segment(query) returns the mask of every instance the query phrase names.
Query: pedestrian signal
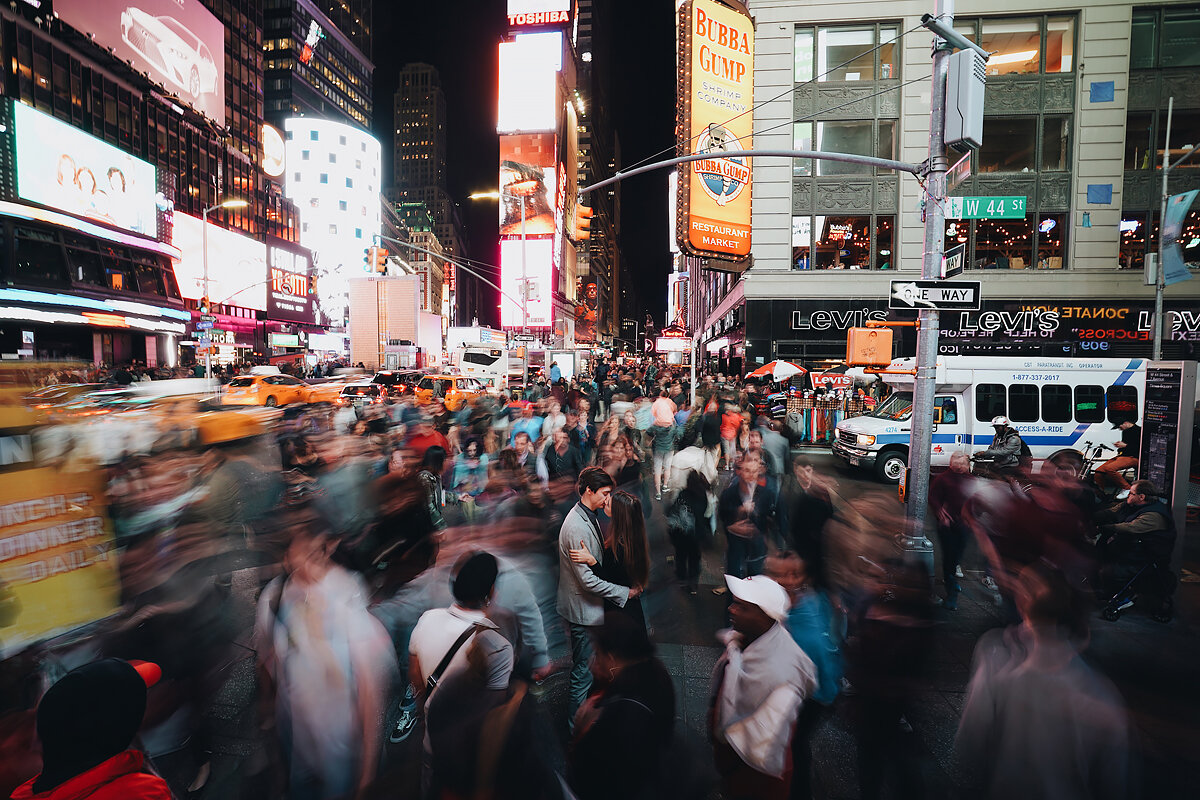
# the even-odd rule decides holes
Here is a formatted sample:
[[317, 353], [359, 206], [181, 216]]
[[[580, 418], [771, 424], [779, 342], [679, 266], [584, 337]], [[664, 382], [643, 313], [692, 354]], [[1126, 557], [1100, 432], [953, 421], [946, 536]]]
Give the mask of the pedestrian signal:
[[590, 232], [591, 222], [594, 212], [592, 208], [580, 205], [576, 205], [574, 232], [573, 239], [577, 242], [582, 242], [590, 239]]
[[846, 364], [853, 366], [889, 366], [892, 360], [893, 344], [893, 331], [889, 328], [882, 327], [878, 328], [849, 328], [847, 334]]

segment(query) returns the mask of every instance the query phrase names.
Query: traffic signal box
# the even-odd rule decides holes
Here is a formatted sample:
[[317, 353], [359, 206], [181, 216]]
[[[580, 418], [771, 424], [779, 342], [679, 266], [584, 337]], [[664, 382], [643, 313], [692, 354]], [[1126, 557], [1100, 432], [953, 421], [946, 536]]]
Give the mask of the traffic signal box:
[[590, 232], [591, 222], [594, 212], [592, 208], [576, 204], [576, 209], [574, 231], [573, 239], [577, 242], [582, 242], [590, 239]]
[[893, 330], [885, 327], [871, 328], [849, 328], [847, 334], [846, 364], [853, 366], [870, 366], [885, 367], [891, 365], [893, 349]]
[[364, 270], [369, 272], [380, 273], [386, 273], [386, 262], [388, 255], [388, 251], [382, 247], [373, 246], [364, 249]]

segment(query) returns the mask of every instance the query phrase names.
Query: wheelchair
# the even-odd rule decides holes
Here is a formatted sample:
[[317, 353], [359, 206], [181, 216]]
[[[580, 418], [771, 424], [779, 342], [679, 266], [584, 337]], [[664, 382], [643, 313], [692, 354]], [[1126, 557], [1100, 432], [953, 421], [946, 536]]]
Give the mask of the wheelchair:
[[1169, 623], [1174, 615], [1174, 592], [1178, 581], [1176, 575], [1170, 570], [1168, 558], [1157, 558], [1140, 566], [1124, 565], [1125, 571], [1136, 570], [1131, 577], [1124, 581], [1120, 589], [1108, 599], [1101, 610], [1101, 616], [1107, 621], [1116, 621], [1126, 611], [1135, 606], [1145, 609], [1156, 622]]

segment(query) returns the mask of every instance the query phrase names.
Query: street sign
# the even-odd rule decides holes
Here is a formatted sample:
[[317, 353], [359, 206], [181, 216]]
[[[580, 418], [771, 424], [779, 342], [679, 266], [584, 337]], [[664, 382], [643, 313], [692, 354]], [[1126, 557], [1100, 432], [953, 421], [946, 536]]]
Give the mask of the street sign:
[[945, 215], [946, 219], [1023, 219], [1026, 215], [1026, 196], [962, 197], [954, 196], [946, 198]]
[[942, 261], [941, 276], [943, 279], [953, 277], [963, 272], [965, 264], [965, 256], [966, 244], [960, 244], [946, 251]]
[[195, 326], [196, 330], [207, 330], [212, 329], [214, 325], [214, 321], [207, 321], [203, 320], [196, 323]]
[[206, 322], [216, 322], [216, 317], [212, 315], [207, 314], [203, 314], [200, 316], [200, 320]]
[[889, 301], [889, 309], [900, 310], [910, 310], [916, 308], [926, 308], [944, 310], [979, 310], [981, 306], [981, 285], [979, 281], [958, 281], [924, 280], [912, 281], [892, 280]]
[[532, 342], [536, 340], [536, 336], [531, 334], [515, 334], [512, 339], [517, 342]]
[[951, 191], [963, 182], [971, 174], [970, 165], [971, 153], [968, 152], [953, 166], [947, 171], [947, 191]]

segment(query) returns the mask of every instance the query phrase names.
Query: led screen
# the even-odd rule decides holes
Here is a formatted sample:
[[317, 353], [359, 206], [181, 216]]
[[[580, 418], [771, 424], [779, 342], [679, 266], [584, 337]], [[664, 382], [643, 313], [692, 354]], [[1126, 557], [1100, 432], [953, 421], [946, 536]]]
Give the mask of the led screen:
[[197, 0], [134, 0], [130, 3], [92, 0], [54, 0], [54, 10], [60, 19], [81, 32], [91, 34], [98, 44], [113, 49], [116, 57], [128, 62], [197, 110], [223, 126], [225, 122], [224, 73], [224, 28], [220, 21]]
[[[266, 245], [247, 236], [208, 223], [208, 247], [209, 297], [211, 303], [235, 306], [262, 311], [266, 311], [267, 283]], [[200, 219], [181, 213], [175, 213], [174, 243], [183, 253], [182, 259], [174, 262], [175, 273], [182, 297], [197, 301], [204, 296], [203, 224]]]
[[310, 256], [303, 248], [280, 240], [270, 240], [267, 247], [268, 284], [267, 289], [267, 315], [269, 319], [290, 321], [309, 324], [315, 324], [315, 311], [313, 299], [313, 276]]
[[[552, 311], [551, 295], [552, 291], [551, 259], [554, 240], [550, 238], [525, 240], [525, 273], [530, 287], [527, 304], [528, 326], [532, 328], [550, 328]], [[520, 328], [524, 324], [521, 305], [522, 259], [522, 239], [506, 239], [501, 241], [501, 284], [503, 292], [501, 299], [501, 327]]]
[[553, 133], [504, 135], [500, 137], [500, 168], [499, 183], [501, 194], [499, 206], [501, 236], [521, 236], [522, 204], [524, 209], [526, 235], [554, 234], [555, 230], [555, 192], [556, 188], [555, 157], [555, 137]]
[[17, 193], [20, 198], [151, 237], [156, 236], [156, 172], [154, 166], [48, 115], [18, 102], [13, 104], [17, 169]]
[[497, 129], [500, 133], [514, 132], [553, 131], [556, 125], [557, 107], [556, 101], [557, 71], [562, 67], [562, 35], [559, 31], [518, 36], [513, 42], [502, 42], [499, 46], [499, 83]]

